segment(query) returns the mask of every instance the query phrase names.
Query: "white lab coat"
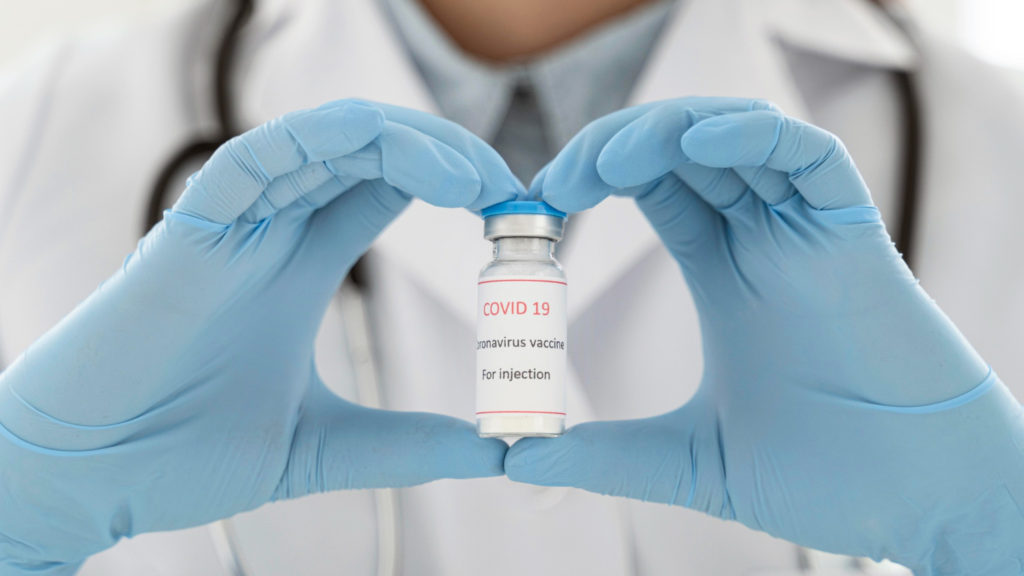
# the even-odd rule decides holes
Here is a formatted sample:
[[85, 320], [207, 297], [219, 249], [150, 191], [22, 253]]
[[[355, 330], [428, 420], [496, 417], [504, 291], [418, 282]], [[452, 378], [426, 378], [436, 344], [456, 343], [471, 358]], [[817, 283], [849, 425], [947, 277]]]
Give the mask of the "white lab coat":
[[[820, 123], [845, 139], [884, 213], [893, 218], [901, 143], [893, 87], [885, 68], [917, 65], [926, 134], [917, 271], [924, 285], [1019, 396], [1024, 398], [1024, 271], [1014, 254], [1024, 246], [1019, 220], [1024, 212], [1024, 95], [1005, 73], [982, 65], [953, 48], [922, 37], [919, 53], [858, 0], [687, 0], [667, 26], [633, 96], [635, 103], [692, 94], [770, 98], [790, 113]], [[154, 173], [176, 148], [211, 121], [209, 67], [222, 16], [213, 0], [203, 0], [148, 22], [105, 29], [52, 47], [9, 75], [0, 89], [0, 356], [9, 362], [95, 288], [134, 247]], [[681, 508], [614, 499], [573, 490], [530, 487], [499, 479], [444, 481], [400, 491], [399, 563], [407, 575], [526, 574], [754, 574], [797, 566], [794, 546]], [[678, 269], [630, 201], [612, 199], [575, 221], [563, 260], [570, 280], [570, 421], [649, 416], [678, 406], [696, 389], [701, 371], [700, 338], [694, 310]], [[418, 202], [381, 236], [373, 250], [371, 314], [381, 367], [381, 393], [385, 407], [473, 417], [475, 274], [488, 255], [479, 220], [467, 212], [436, 209]], [[243, 118], [251, 126], [290, 110], [354, 95], [432, 111], [436, 108], [377, 6], [367, 0], [263, 1], [246, 32], [237, 86]], [[238, 518], [234, 529], [255, 574], [369, 574], [375, 571], [377, 539], [373, 496], [364, 491], [329, 494], [266, 507]], [[136, 537], [90, 560], [82, 574], [222, 574], [208, 530], [198, 529]], [[340, 394], [357, 398], [342, 320], [334, 308], [326, 316], [317, 345], [319, 370]]]

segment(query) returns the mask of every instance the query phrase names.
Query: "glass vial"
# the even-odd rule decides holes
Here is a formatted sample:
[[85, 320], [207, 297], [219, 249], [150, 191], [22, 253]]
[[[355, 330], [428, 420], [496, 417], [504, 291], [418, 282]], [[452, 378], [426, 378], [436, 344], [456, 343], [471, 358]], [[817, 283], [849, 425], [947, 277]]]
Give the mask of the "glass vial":
[[493, 260], [482, 268], [478, 282], [476, 419], [479, 436], [487, 437], [559, 436], [565, 429], [565, 389], [567, 350], [566, 278], [560, 264], [554, 259], [554, 246], [562, 237], [566, 215], [543, 202], [535, 201], [509, 201], [483, 210], [485, 238], [493, 242]]

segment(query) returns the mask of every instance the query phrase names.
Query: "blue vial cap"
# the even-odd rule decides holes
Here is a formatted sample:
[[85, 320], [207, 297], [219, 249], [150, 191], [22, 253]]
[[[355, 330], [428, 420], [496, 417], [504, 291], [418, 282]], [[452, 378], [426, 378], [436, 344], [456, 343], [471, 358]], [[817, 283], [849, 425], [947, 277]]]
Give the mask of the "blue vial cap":
[[511, 214], [532, 214], [553, 216], [564, 219], [567, 218], [567, 214], [554, 208], [545, 202], [541, 201], [530, 201], [512, 200], [493, 205], [482, 210], [481, 214], [484, 219], [493, 216]]

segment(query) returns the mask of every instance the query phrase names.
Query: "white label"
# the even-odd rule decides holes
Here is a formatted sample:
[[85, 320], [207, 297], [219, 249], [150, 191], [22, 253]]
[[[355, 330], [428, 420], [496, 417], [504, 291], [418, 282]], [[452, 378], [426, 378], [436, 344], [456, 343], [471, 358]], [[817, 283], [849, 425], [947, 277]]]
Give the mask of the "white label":
[[500, 277], [482, 279], [478, 284], [477, 363], [477, 415], [498, 414], [565, 414], [566, 343], [567, 325], [566, 302], [567, 283], [556, 279], [519, 277]]

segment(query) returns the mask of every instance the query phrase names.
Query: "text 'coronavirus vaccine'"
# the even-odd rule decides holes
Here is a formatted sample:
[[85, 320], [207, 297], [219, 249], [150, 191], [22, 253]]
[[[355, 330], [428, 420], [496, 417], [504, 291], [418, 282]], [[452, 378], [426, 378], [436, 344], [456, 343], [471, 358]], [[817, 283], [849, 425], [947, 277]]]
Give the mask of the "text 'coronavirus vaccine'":
[[567, 354], [567, 286], [565, 274], [554, 256], [554, 246], [562, 237], [567, 215], [540, 201], [509, 201], [483, 210], [485, 238], [493, 242], [493, 259], [481, 271], [478, 281], [476, 418], [479, 436], [489, 437], [558, 436], [565, 430], [565, 389]]

